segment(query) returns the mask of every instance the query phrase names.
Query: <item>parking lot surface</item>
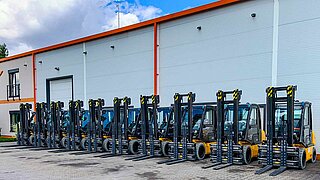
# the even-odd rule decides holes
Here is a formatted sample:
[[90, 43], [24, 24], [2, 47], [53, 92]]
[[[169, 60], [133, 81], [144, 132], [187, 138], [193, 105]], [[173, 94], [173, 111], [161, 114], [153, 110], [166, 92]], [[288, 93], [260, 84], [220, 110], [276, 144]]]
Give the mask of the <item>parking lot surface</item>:
[[58, 150], [33, 148], [20, 146], [12, 146], [16, 143], [0, 143], [0, 180], [33, 179], [96, 179], [137, 179], [198, 179], [202, 180], [211, 179], [265, 179], [311, 179], [320, 180], [320, 162], [314, 164], [308, 163], [306, 170], [289, 170], [275, 177], [270, 177], [268, 173], [261, 175], [255, 175], [254, 172], [261, 167], [255, 162], [247, 166], [232, 166], [221, 170], [205, 169], [200, 168], [203, 166], [209, 165], [211, 162], [207, 160], [196, 162], [188, 162], [172, 165], [156, 164], [165, 158], [158, 158], [141, 161], [124, 160], [130, 156], [101, 158], [96, 156], [103, 154], [80, 154]]

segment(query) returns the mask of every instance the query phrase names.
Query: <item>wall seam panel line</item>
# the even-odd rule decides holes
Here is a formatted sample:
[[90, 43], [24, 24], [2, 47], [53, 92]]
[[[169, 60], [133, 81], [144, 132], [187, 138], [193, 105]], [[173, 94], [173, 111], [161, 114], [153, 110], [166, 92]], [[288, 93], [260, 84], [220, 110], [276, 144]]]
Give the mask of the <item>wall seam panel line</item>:
[[86, 44], [84, 41], [83, 46], [83, 74], [84, 72], [83, 77], [84, 84], [83, 82], [84, 94], [84, 108], [86, 108], [87, 100], [87, 70], [86, 65], [87, 57]]
[[277, 82], [278, 64], [278, 59], [279, 35], [279, 17], [280, 11], [279, 4], [279, 0], [274, 0], [274, 11], [273, 28], [273, 42], [272, 59], [272, 86], [277, 86]]

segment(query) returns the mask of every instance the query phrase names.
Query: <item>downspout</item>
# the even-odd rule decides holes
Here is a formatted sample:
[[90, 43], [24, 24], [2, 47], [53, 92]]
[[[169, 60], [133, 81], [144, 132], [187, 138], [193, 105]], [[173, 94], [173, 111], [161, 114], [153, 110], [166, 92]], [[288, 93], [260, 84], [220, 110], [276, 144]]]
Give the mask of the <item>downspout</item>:
[[273, 28], [273, 41], [272, 58], [272, 86], [277, 86], [277, 85], [278, 77], [277, 79], [278, 73], [278, 56], [279, 38], [279, 17], [280, 11], [279, 4], [279, 0], [274, 0], [274, 11]]
[[34, 106], [33, 106], [34, 108], [32, 109], [36, 110], [36, 101], [37, 103], [36, 96], [36, 90], [37, 92], [36, 83], [36, 68], [35, 63], [36, 65], [35, 60], [36, 60], [35, 56], [35, 53], [32, 53], [32, 69], [33, 85], [33, 100]]
[[154, 95], [157, 95], [158, 93], [158, 74], [159, 76], [158, 71], [158, 27], [157, 23], [154, 23], [154, 45], [153, 43], [154, 49], [154, 63], [153, 61], [154, 68], [153, 66], [154, 74], [154, 78], [153, 76], [154, 84]]
[[84, 41], [83, 46], [83, 80], [84, 86], [83, 84], [84, 100], [83, 98], [84, 102], [84, 108], [87, 109], [87, 70], [86, 66], [87, 56], [86, 45]]

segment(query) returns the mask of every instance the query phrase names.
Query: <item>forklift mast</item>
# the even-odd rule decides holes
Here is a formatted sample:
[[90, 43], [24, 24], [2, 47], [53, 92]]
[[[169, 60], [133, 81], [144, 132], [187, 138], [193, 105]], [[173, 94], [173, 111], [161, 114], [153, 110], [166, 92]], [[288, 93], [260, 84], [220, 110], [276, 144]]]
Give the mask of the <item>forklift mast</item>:
[[[238, 125], [239, 127], [238, 121], [238, 117], [239, 103], [241, 98], [242, 92], [242, 91], [237, 89], [233, 91], [225, 91], [219, 90], [217, 93], [217, 111], [218, 117], [217, 122], [218, 120], [217, 133], [217, 162], [220, 163], [222, 162], [222, 142], [226, 140], [227, 140], [228, 144], [228, 163], [233, 163], [232, 152], [233, 154], [233, 144], [238, 144], [239, 140], [238, 131]], [[225, 105], [227, 105], [228, 104], [233, 104], [233, 121], [231, 131], [227, 136], [227, 138], [226, 138], [224, 130], [225, 122], [226, 119], [225, 114]], [[233, 96], [233, 100], [227, 100], [227, 95], [231, 95]]]
[[[117, 139], [119, 142], [119, 151], [121, 155], [122, 153], [122, 140], [128, 140], [128, 110], [129, 106], [131, 103], [131, 98], [126, 97], [122, 98], [115, 97], [113, 101], [114, 105], [114, 117], [112, 127], [112, 154], [116, 155], [116, 147]], [[121, 113], [123, 113], [123, 119], [121, 122]], [[122, 123], [124, 126], [123, 132], [122, 129]]]

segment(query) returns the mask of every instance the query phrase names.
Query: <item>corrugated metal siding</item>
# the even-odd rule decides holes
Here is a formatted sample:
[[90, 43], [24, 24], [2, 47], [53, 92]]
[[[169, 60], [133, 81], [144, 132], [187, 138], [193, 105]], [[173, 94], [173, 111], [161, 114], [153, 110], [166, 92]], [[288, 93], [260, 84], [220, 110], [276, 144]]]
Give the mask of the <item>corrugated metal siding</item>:
[[[278, 85], [294, 84], [298, 86], [297, 98], [301, 100], [307, 100], [313, 103], [313, 115], [314, 129], [316, 133], [316, 137], [320, 138], [320, 120], [319, 122], [320, 114], [320, 97], [318, 94], [318, 90], [320, 87], [320, 30], [320, 1], [316, 0], [303, 1], [299, 0], [280, 0], [280, 16], [279, 39], [278, 77]], [[320, 152], [320, 146], [317, 145], [318, 152]]]
[[[265, 98], [265, 88], [271, 84], [272, 31], [273, 19], [273, 5], [272, 1], [267, 1], [252, 1], [214, 11], [203, 13], [190, 17], [176, 20], [160, 24], [160, 93], [163, 106], [172, 102], [172, 97], [175, 92], [181, 92], [194, 91], [198, 96], [197, 101], [203, 101], [216, 100], [215, 94], [218, 89], [225, 89], [230, 90], [236, 88], [242, 89], [244, 92], [242, 102], [264, 102]], [[257, 18], [252, 18], [250, 14], [254, 12], [257, 12]], [[202, 30], [198, 31], [196, 26], [201, 26]]]

